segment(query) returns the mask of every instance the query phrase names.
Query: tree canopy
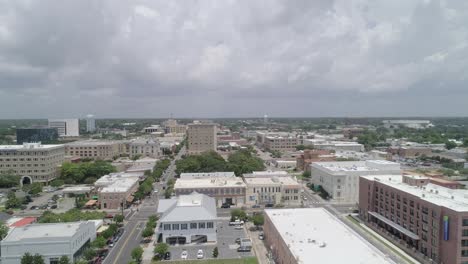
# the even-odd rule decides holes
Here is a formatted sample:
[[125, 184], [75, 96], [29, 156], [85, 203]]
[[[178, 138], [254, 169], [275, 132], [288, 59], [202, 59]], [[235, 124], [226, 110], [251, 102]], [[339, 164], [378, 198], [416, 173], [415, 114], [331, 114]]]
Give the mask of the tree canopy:
[[[85, 183], [92, 184], [98, 178], [102, 176], [116, 171], [115, 167], [112, 166], [109, 162], [103, 161], [97, 161], [93, 162], [71, 163], [67, 162], [62, 165], [60, 180], [61, 178], [64, 182], [70, 184], [81, 183]], [[90, 180], [94, 178], [94, 181]]]

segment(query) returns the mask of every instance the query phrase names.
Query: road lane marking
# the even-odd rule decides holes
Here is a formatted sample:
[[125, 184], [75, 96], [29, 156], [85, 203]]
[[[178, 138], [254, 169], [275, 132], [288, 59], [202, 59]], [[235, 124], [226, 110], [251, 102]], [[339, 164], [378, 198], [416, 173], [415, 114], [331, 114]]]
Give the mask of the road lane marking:
[[137, 225], [142, 221], [139, 221], [133, 229], [129, 235], [126, 239], [124, 243], [120, 248], [118, 253], [115, 259], [114, 260], [113, 264], [119, 263], [117, 261], [119, 258], [123, 250], [126, 246], [128, 242], [132, 236], [133, 234], [136, 230]]

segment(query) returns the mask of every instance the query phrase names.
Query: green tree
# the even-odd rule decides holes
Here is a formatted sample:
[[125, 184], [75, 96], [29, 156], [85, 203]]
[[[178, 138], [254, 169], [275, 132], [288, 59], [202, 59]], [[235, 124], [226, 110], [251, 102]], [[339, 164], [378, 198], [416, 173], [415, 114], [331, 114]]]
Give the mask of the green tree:
[[6, 209], [17, 208], [21, 206], [21, 202], [20, 199], [17, 198], [15, 193], [11, 191], [10, 191], [7, 196], [7, 200], [5, 204]]
[[124, 220], [124, 216], [121, 214], [116, 215], [114, 217], [114, 221], [117, 223], [122, 223]]
[[229, 155], [228, 159], [227, 170], [232, 171], [238, 176], [246, 173], [250, 173], [253, 171], [261, 171], [265, 169], [264, 162], [259, 158], [253, 155], [252, 151], [246, 150], [239, 150], [230, 155]]
[[69, 258], [67, 257], [69, 256], [64, 256], [66, 255], [62, 256], [59, 260], [59, 264], [71, 264], [71, 262]]
[[0, 188], [8, 188], [17, 187], [19, 184], [21, 177], [17, 175], [14, 175], [13, 172], [8, 172], [6, 173], [1, 173], [0, 176]]
[[51, 185], [51, 186], [56, 188], [64, 185], [64, 181], [60, 179], [56, 179], [52, 181], [50, 185]]
[[84, 250], [83, 255], [86, 260], [92, 260], [97, 254], [96, 250], [92, 248], [88, 248]]
[[92, 247], [97, 248], [102, 248], [106, 246], [106, 244], [107, 240], [103, 237], [101, 236], [97, 236], [97, 238], [91, 243]]
[[463, 146], [466, 147], [468, 147], [468, 138], [465, 138], [463, 142]]
[[165, 254], [168, 250], [169, 248], [168, 244], [164, 243], [158, 243], [154, 249], [154, 253], [159, 254], [161, 256]]
[[154, 229], [150, 227], [146, 227], [142, 232], [142, 236], [143, 238], [150, 237], [154, 234]]
[[137, 247], [133, 249], [131, 253], [132, 259], [138, 262], [138, 263], [141, 262], [142, 256], [144, 251], [142, 247]]
[[445, 147], [449, 150], [457, 147], [457, 144], [455, 142], [451, 141], [447, 141], [445, 144]]
[[311, 172], [309, 171], [305, 171], [302, 173], [302, 177], [306, 178], [310, 178], [311, 176]]
[[22, 257], [20, 262], [22, 263], [20, 264], [32, 264], [34, 263], [34, 259], [33, 255], [32, 255], [29, 252], [25, 253]]
[[33, 264], [45, 264], [45, 262], [42, 256], [38, 254], [35, 254], [33, 257]]
[[245, 211], [241, 209], [236, 208], [236, 209], [231, 210], [231, 221], [235, 221], [237, 219], [241, 220], [245, 220], [247, 217], [247, 215]]
[[213, 250], [212, 256], [214, 257], [212, 258], [217, 258], [219, 254], [218, 247], [215, 247]]
[[253, 223], [256, 226], [260, 226], [264, 224], [264, 216], [261, 214], [257, 214], [252, 217]]
[[0, 241], [4, 239], [8, 233], [9, 229], [9, 228], [4, 222], [0, 222]]
[[22, 190], [28, 193], [33, 195], [36, 194], [40, 194], [38, 193], [42, 192], [42, 187], [43, 189], [42, 183], [36, 182], [28, 185], [24, 185]]

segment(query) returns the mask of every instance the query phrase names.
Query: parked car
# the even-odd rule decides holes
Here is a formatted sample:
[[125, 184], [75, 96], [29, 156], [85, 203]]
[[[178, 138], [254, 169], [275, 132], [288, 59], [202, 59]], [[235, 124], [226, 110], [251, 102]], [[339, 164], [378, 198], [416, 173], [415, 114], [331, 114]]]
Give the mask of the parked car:
[[199, 249], [197, 253], [197, 259], [203, 259], [204, 257], [204, 253], [202, 249]]
[[251, 246], [241, 246], [236, 250], [239, 252], [250, 252], [251, 250]]
[[170, 260], [171, 258], [171, 253], [170, 252], [166, 252], [164, 255], [164, 260]]
[[235, 243], [240, 244], [241, 240], [241, 238], [237, 238], [235, 241]]
[[274, 204], [270, 203], [264, 205], [266, 206], [264, 207], [269, 208], [274, 207]]
[[39, 206], [32, 206], [31, 205], [30, 210], [38, 210], [39, 208]]
[[187, 260], [186, 259], [188, 258], [188, 254], [186, 250], [183, 250], [181, 255], [181, 259]]
[[221, 208], [230, 208], [231, 206], [231, 205], [227, 203], [223, 203], [225, 204], [222, 204]]
[[255, 205], [253, 205], [252, 208], [261, 208], [261, 206], [257, 204]]
[[264, 240], [264, 234], [262, 233], [259, 234], [259, 239], [262, 240]]
[[243, 225], [237, 225], [233, 228], [236, 230], [240, 230], [243, 229]]

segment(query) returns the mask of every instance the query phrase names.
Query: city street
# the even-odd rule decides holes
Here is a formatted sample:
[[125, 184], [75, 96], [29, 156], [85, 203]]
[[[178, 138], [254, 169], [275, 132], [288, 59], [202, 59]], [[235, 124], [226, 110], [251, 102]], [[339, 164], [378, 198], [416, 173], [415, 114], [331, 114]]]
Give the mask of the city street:
[[164, 193], [160, 187], [161, 185], [165, 185], [168, 180], [175, 177], [175, 161], [181, 158], [185, 151], [185, 147], [181, 149], [162, 176], [162, 180], [161, 184], [155, 183], [154, 186], [154, 190], [158, 190], [158, 195], [152, 195], [141, 202], [143, 203], [138, 206], [126, 210], [126, 224], [124, 228], [125, 230], [122, 236], [106, 258], [103, 264], [119, 264], [128, 263], [131, 259], [131, 251], [140, 245], [142, 240], [141, 233], [145, 227], [149, 216], [156, 214], [157, 210], [158, 202], [160, 198], [164, 199]]

